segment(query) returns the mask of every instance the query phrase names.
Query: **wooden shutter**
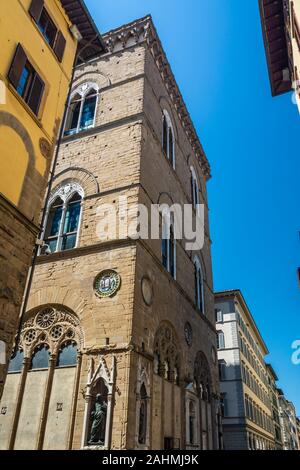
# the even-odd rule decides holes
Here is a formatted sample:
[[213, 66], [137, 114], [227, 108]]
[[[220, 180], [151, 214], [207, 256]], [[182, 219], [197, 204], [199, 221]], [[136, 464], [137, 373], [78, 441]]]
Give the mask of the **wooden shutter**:
[[45, 84], [41, 78], [37, 73], [34, 78], [34, 79], [31, 90], [30, 95], [27, 102], [29, 106], [36, 115], [38, 115], [39, 110], [44, 90], [45, 86]]
[[32, 0], [29, 10], [29, 13], [33, 19], [37, 22], [40, 20], [41, 15], [44, 5], [44, 0]]
[[54, 51], [60, 63], [61, 62], [62, 62], [66, 45], [66, 40], [60, 30], [57, 35], [56, 42], [55, 41]]
[[22, 72], [25, 66], [27, 61], [27, 57], [25, 52], [21, 45], [19, 43], [18, 45], [8, 74], [8, 78], [11, 83], [14, 87], [15, 88], [17, 88], [19, 83]]

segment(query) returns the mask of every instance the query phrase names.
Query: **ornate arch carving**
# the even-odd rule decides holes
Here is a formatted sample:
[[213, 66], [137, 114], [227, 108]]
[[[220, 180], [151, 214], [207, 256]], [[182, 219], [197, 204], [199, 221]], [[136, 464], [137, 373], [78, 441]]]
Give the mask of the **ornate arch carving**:
[[208, 361], [205, 355], [202, 351], [198, 351], [195, 358], [194, 367], [194, 379], [197, 391], [200, 396], [204, 398], [209, 400], [211, 392], [212, 381], [210, 369]]
[[57, 174], [54, 178], [54, 186], [55, 184], [54, 192], [58, 186], [63, 184], [67, 181], [77, 181], [82, 187], [86, 197], [94, 194], [98, 194], [100, 191], [99, 183], [93, 174], [87, 170], [83, 168], [77, 167], [71, 167], [64, 170]]
[[19, 345], [19, 349], [23, 349], [25, 357], [31, 357], [35, 349], [40, 346], [45, 344], [49, 346], [50, 353], [57, 354], [64, 343], [69, 342], [72, 344], [77, 344], [78, 350], [83, 350], [84, 340], [83, 332], [80, 325], [79, 319], [72, 313], [62, 307], [47, 306], [39, 309], [28, 316], [22, 326]]
[[166, 322], [163, 322], [158, 329], [154, 341], [154, 372], [166, 379], [177, 384], [179, 383], [180, 371], [180, 352], [177, 345], [179, 344], [175, 331], [172, 325]]

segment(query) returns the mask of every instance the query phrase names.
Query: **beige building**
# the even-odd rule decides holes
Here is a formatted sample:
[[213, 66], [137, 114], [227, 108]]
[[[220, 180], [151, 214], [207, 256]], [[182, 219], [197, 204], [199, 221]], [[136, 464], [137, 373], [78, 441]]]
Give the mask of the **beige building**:
[[295, 94], [295, 102], [300, 110], [300, 4], [299, 0], [259, 0], [264, 40], [271, 86], [273, 97], [286, 92], [294, 90]]
[[[46, 244], [38, 260], [18, 351], [12, 361], [1, 405], [0, 424], [0, 445], [2, 449], [78, 449], [82, 448], [139, 449], [210, 449], [219, 447], [218, 377], [206, 182], [210, 176], [209, 165], [194, 128], [150, 17], [146, 17], [103, 36], [109, 52], [77, 68], [61, 147], [48, 209], [48, 220], [44, 236]], [[175, 239], [177, 219], [163, 215], [157, 218], [166, 236], [146, 239], [128, 237], [128, 226], [136, 233], [138, 221], [138, 202], [149, 208], [155, 203], [194, 204], [192, 214], [195, 219], [199, 202], [205, 207], [204, 248], [197, 251], [186, 248], [186, 239]]]
[[216, 324], [218, 339], [218, 355], [221, 399], [222, 403], [224, 446], [225, 450], [267, 450], [276, 448], [272, 408], [269, 390], [268, 372], [264, 358], [268, 353], [268, 349], [240, 290], [221, 291], [215, 294], [215, 306]]
[[280, 418], [279, 393], [279, 389], [277, 388], [277, 384], [278, 378], [276, 373], [274, 369], [271, 364], [266, 364], [267, 370], [269, 390], [269, 393], [271, 404], [273, 423], [274, 438], [275, 444], [275, 450], [283, 450], [282, 433]]

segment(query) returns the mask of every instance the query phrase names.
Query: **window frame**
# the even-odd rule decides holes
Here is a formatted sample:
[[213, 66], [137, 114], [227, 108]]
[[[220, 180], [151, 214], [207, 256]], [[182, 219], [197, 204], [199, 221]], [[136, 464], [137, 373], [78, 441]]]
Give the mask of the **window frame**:
[[[162, 116], [162, 146], [163, 152], [166, 157], [175, 171], [176, 168], [176, 142], [174, 128], [170, 117], [168, 112], [164, 108]], [[170, 134], [171, 132], [172, 144], [172, 155], [170, 152]], [[166, 129], [167, 134], [164, 133]]]
[[[66, 196], [63, 195], [63, 190], [69, 183], [66, 182], [64, 186], [60, 186], [59, 190], [55, 191], [49, 202], [47, 209], [45, 227], [43, 233], [43, 239], [46, 245], [50, 246], [47, 242], [53, 240], [57, 240], [56, 245], [55, 251], [51, 251], [51, 254], [68, 251], [72, 249], [76, 249], [78, 247], [79, 237], [81, 226], [83, 210], [84, 194], [83, 190], [80, 186], [76, 184]], [[55, 202], [59, 197], [62, 201], [62, 212], [59, 224], [58, 234], [51, 236], [47, 236], [49, 219], [50, 214], [53, 206]], [[65, 232], [64, 230], [66, 218], [67, 211], [70, 204], [75, 204], [77, 203], [80, 202], [80, 212], [78, 221], [77, 230], [72, 232]], [[76, 240], [75, 244], [73, 248], [66, 249], [62, 249], [63, 244], [66, 237], [71, 235], [76, 235]], [[80, 199], [75, 201], [71, 201], [75, 194], [79, 195]]]
[[[166, 270], [167, 270], [174, 280], [176, 279], [176, 247], [175, 226], [173, 218], [169, 213], [162, 213], [162, 233], [161, 248], [162, 264]], [[166, 259], [166, 263], [164, 263], [164, 259]], [[170, 257], [172, 252], [172, 258]], [[173, 263], [171, 264], [172, 259]]]
[[[218, 350], [222, 350], [225, 349], [225, 335], [223, 331], [222, 330], [218, 330], [217, 335], [217, 348]], [[221, 336], [222, 338], [222, 343], [221, 345], [220, 338]]]
[[[95, 127], [98, 107], [100, 94], [99, 86], [95, 83], [86, 83], [73, 91], [70, 97], [66, 118], [64, 124], [63, 136], [66, 138], [79, 134]], [[93, 120], [92, 124], [86, 127], [82, 128], [81, 123], [84, 106], [87, 99], [95, 96], [96, 98], [95, 107]], [[68, 124], [70, 119], [70, 112], [72, 103], [77, 94], [81, 98], [77, 101], [80, 105], [76, 128], [71, 129], [67, 129]], [[89, 93], [94, 89], [94, 94], [89, 97]]]
[[202, 314], [205, 315], [205, 301], [204, 284], [204, 280], [202, 264], [200, 259], [199, 256], [195, 255], [193, 260], [194, 274], [194, 302], [198, 311]]

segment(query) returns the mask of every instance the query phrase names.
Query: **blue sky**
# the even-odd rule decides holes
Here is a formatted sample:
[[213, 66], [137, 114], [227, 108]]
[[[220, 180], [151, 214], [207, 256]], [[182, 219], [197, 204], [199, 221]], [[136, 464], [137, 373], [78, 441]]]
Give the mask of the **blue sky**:
[[271, 97], [257, 1], [253, 0], [152, 0], [116, 0], [109, 2], [85, 0], [101, 32], [111, 29], [151, 13], [168, 58], [211, 165], [213, 177], [208, 185], [215, 290], [234, 288], [241, 289], [270, 350], [269, 359], [280, 378], [280, 384], [289, 399], [294, 402], [300, 415], [300, 367], [291, 363], [291, 343], [300, 337], [300, 292], [297, 285], [296, 268], [300, 266], [299, 207], [297, 196], [299, 177], [299, 133], [300, 119], [297, 109], [292, 103], [290, 93], [276, 98]]

